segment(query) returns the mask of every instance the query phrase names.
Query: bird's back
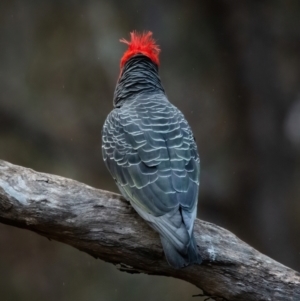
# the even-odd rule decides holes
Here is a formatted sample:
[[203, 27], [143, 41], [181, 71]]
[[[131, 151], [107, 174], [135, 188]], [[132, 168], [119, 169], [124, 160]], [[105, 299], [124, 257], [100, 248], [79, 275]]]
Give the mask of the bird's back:
[[[193, 226], [196, 215], [196, 208], [198, 195], [199, 177], [199, 158], [195, 141], [191, 130], [182, 113], [168, 101], [165, 95], [161, 93], [141, 93], [129, 99], [119, 108], [114, 109], [107, 118], [103, 130], [103, 157], [122, 194], [128, 199], [139, 214], [154, 228], [160, 233], [167, 258], [172, 265], [177, 267], [200, 261], [193, 236]], [[180, 256], [180, 260], [175, 259]]]

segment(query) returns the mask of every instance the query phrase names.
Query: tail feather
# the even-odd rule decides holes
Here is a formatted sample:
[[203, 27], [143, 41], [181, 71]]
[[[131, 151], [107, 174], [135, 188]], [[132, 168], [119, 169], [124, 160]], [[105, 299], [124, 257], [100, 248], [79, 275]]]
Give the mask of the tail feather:
[[201, 264], [202, 259], [198, 251], [196, 242], [193, 233], [193, 223], [194, 218], [193, 214], [191, 217], [187, 214], [184, 215], [184, 219], [189, 223], [185, 224], [181, 214], [182, 211], [177, 208], [161, 216], [155, 216], [148, 213], [131, 201], [131, 204], [141, 217], [145, 219], [149, 224], [153, 228], [159, 233], [167, 261], [173, 267], [178, 269], [193, 264]]
[[201, 264], [202, 260], [201, 256], [198, 251], [196, 242], [194, 236], [191, 237], [190, 243], [186, 251], [186, 253], [181, 252], [175, 248], [174, 244], [173, 244], [166, 238], [162, 236], [160, 236], [162, 244], [167, 261], [172, 267], [177, 269], [185, 267], [192, 264]]

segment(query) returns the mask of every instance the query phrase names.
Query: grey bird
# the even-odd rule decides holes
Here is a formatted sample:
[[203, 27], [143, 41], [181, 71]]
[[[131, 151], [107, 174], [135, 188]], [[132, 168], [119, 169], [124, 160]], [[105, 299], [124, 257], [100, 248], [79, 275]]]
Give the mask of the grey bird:
[[202, 260], [193, 234], [194, 222], [196, 217], [199, 185], [200, 163], [197, 147], [191, 128], [181, 112], [173, 105], [168, 100], [158, 74], [159, 61], [158, 56], [160, 50], [152, 37], [152, 32], [140, 34], [131, 32], [131, 41], [120, 40], [129, 45], [121, 60], [121, 71], [115, 90], [113, 103], [114, 108], [107, 117], [103, 127], [102, 136], [102, 152], [104, 161], [122, 194], [142, 218], [154, 229], [159, 233], [161, 241], [167, 261], [173, 268], [181, 268], [193, 264], [200, 264]]

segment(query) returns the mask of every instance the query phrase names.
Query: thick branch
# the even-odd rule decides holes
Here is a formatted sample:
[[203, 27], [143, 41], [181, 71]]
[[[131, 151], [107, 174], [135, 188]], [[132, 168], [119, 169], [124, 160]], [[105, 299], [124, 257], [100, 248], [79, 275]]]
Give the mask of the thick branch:
[[182, 279], [194, 284], [219, 300], [265, 301], [270, 300], [300, 300], [300, 274], [286, 267], [255, 250], [228, 231], [210, 223], [198, 220], [195, 224], [195, 234], [199, 248], [204, 260], [201, 266], [196, 265], [179, 270], [174, 270], [166, 263], [158, 235], [137, 215], [131, 207], [120, 195], [90, 187], [76, 181], [48, 174], [41, 173], [0, 160], [0, 222], [14, 226], [29, 229], [49, 238], [57, 240], [73, 246], [94, 256], [115, 264], [119, 264], [119, 269], [134, 273], [138, 272], [150, 274], [170, 276]]

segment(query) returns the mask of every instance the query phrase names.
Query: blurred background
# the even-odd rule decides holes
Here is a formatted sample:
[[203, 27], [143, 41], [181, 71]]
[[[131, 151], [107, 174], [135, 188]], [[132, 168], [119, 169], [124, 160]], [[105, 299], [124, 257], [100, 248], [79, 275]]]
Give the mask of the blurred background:
[[[119, 74], [119, 61], [127, 46], [119, 43], [120, 37], [128, 38], [131, 30], [151, 30], [162, 48], [160, 74], [169, 99], [183, 111], [194, 132], [201, 157], [201, 179], [198, 217], [226, 228], [260, 251], [293, 269], [300, 270], [300, 4], [299, 0], [277, 1], [139, 1], [102, 1], [98, 0], [78, 1], [21, 1], [0, 1], [0, 159], [40, 171], [72, 178], [105, 190], [118, 191], [102, 161], [101, 150], [101, 129], [105, 118], [112, 108], [112, 100], [115, 84]], [[33, 233], [0, 224], [0, 292], [2, 301], [51, 300], [174, 300], [195, 300], [191, 295], [199, 293], [198, 289], [182, 281], [169, 278], [121, 273], [113, 265], [102, 262], [61, 243], [50, 241]]]

